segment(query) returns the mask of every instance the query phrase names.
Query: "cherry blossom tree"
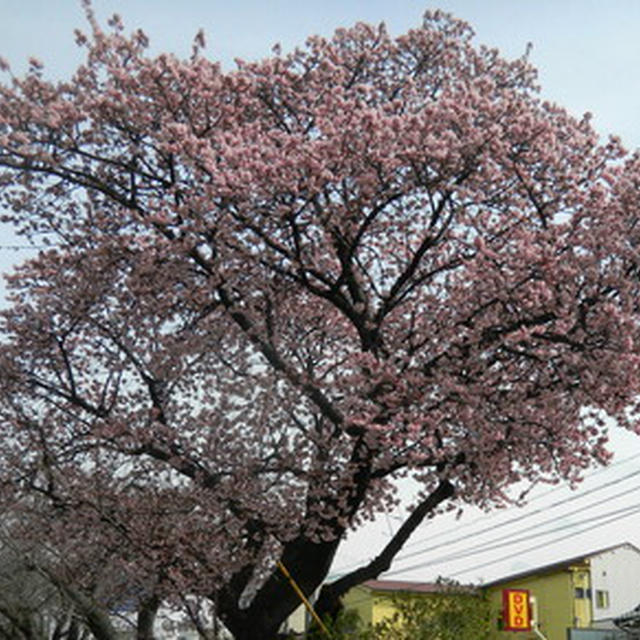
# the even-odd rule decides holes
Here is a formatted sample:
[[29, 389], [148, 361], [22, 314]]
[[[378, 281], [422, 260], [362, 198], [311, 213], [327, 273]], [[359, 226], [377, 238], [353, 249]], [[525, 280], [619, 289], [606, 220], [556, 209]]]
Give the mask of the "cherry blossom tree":
[[59, 530], [60, 518], [52, 514], [41, 500], [22, 501], [18, 508], [8, 511], [7, 501], [3, 501], [2, 529], [0, 533], [0, 582], [2, 586], [0, 598], [0, 637], [12, 640], [52, 640], [65, 638], [69, 640], [120, 640], [126, 630], [140, 640], [153, 640], [153, 626], [161, 602], [153, 589], [157, 581], [147, 574], [144, 579], [132, 580], [122, 569], [122, 554], [106, 547], [96, 545], [89, 547], [87, 537], [82, 540], [72, 534], [65, 540], [48, 534], [48, 529], [54, 519]]
[[470, 27], [440, 12], [426, 14], [423, 25], [394, 40], [382, 26], [341, 29], [330, 39], [311, 37], [303, 48], [225, 71], [204, 56], [199, 34], [189, 60], [149, 55], [144, 32], [127, 36], [117, 16], [104, 31], [86, 6], [92, 32], [76, 34], [87, 60], [66, 82], [50, 82], [36, 59], [24, 77], [14, 77], [3, 61], [7, 82], [0, 88], [0, 188], [5, 221], [47, 248], [9, 275], [10, 305], [2, 314], [0, 498], [5, 505], [37, 510], [50, 545], [74, 545], [78, 566], [90, 568], [106, 553], [122, 578], [148, 596], [169, 601], [181, 592], [210, 597], [236, 640], [271, 638], [299, 601], [275, 564], [280, 560], [308, 595], [323, 583], [344, 533], [396, 504], [398, 482], [411, 476], [422, 489], [404, 524], [374, 560], [324, 588], [318, 607], [327, 610], [352, 585], [380, 574], [423, 519], [451, 506], [506, 504], [514, 482], [577, 481], [588, 465], [607, 461], [605, 418], [637, 430], [638, 350], [637, 322], [638, 164], [613, 140], [602, 144], [588, 122], [538, 98], [534, 71], [525, 58], [507, 62], [494, 50], [473, 45]]
[[51, 582], [36, 569], [32, 560], [32, 553], [26, 553], [14, 544], [8, 544], [3, 540], [0, 551], [0, 637], [4, 640], [49, 640], [53, 638], [68, 638], [68, 640], [89, 640], [88, 631], [82, 626], [72, 603], [66, 600]]

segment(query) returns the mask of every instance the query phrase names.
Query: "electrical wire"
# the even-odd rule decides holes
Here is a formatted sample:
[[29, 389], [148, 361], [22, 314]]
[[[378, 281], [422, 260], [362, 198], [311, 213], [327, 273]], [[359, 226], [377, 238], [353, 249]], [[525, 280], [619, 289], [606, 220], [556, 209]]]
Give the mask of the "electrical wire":
[[0, 245], [0, 250], [9, 250], [13, 251], [30, 250], [34, 250], [49, 249], [53, 245]]
[[515, 538], [503, 537], [500, 541], [496, 540], [456, 553], [440, 557], [413, 565], [385, 572], [385, 576], [419, 569], [482, 554], [518, 544], [534, 539], [548, 536], [557, 532], [575, 528], [589, 523], [594, 528], [601, 525], [593, 525], [596, 521], [606, 518], [614, 518], [608, 522], [628, 517], [640, 512], [640, 505], [636, 504], [593, 516], [580, 521], [567, 524], [539, 533], [531, 534]]
[[[509, 559], [520, 556], [531, 551], [537, 550], [568, 539], [573, 538], [579, 535], [621, 520], [640, 512], [640, 507], [638, 507], [631, 512], [620, 517], [616, 516], [598, 524], [588, 526], [578, 531], [574, 531], [568, 534], [547, 542], [532, 546], [500, 558], [499, 561], [502, 562]], [[447, 574], [451, 577], [453, 577], [497, 564], [495, 559], [459, 571]]]
[[[640, 472], [638, 471], [625, 476], [619, 481], [615, 479], [611, 481], [595, 488], [574, 493], [569, 497], [552, 504], [553, 505], [559, 505], [576, 500], [618, 483], [623, 480], [634, 476]], [[606, 467], [596, 470], [586, 476], [585, 479], [589, 479], [601, 473], [610, 471], [613, 468], [640, 458], [640, 453], [633, 455], [611, 464]], [[530, 504], [560, 491], [566, 490], [566, 485], [560, 485], [541, 493], [528, 500], [527, 504]], [[465, 529], [493, 518], [495, 514], [489, 514], [459, 525], [456, 530]], [[405, 545], [405, 549], [416, 546], [427, 541], [427, 538], [420, 540], [415, 540]], [[431, 541], [437, 538], [449, 535], [449, 531], [442, 531], [430, 536], [428, 540]], [[523, 518], [530, 517], [526, 514], [515, 516], [509, 521], [505, 521], [504, 525], [521, 520]], [[537, 514], [541, 511], [546, 511], [554, 506], [545, 506], [536, 511]], [[499, 523], [496, 527], [503, 525]], [[489, 527], [493, 530], [494, 526]]]
[[[515, 523], [521, 524], [523, 520], [530, 518], [584, 498], [640, 475], [640, 469], [609, 481], [598, 486], [567, 497], [545, 506], [513, 517], [500, 523], [493, 524], [473, 533], [472, 536], [479, 536], [489, 532], [493, 533], [497, 530]], [[397, 556], [395, 561], [400, 561], [450, 546], [468, 539], [469, 533], [422, 549]], [[633, 488], [583, 506], [578, 510], [565, 515], [572, 515], [579, 511], [584, 511], [604, 503], [640, 490], [640, 485]], [[348, 569], [360, 565], [363, 561], [349, 563], [340, 567], [332, 577], [338, 577], [345, 574]], [[459, 530], [489, 519], [493, 516], [486, 516], [456, 528]], [[616, 464], [622, 464], [639, 458], [640, 454], [636, 454]], [[436, 536], [432, 536], [429, 540], [444, 535], [448, 535], [449, 532], [441, 532]], [[537, 528], [548, 523], [551, 519], [533, 526]], [[423, 539], [410, 545], [422, 544], [427, 540]], [[555, 489], [544, 493], [548, 495], [556, 490]]]
[[[520, 523], [524, 520], [575, 501], [597, 492], [611, 487], [624, 481], [640, 475], [640, 469], [623, 477], [613, 480], [598, 487], [587, 491], [579, 495], [574, 495], [541, 508], [511, 518], [505, 521], [477, 531], [472, 535], [479, 536], [489, 532], [493, 533], [497, 530], [514, 523]], [[564, 518], [575, 514], [625, 496], [640, 490], [640, 484], [632, 488], [596, 501], [568, 513], [563, 514]], [[465, 535], [440, 543], [429, 548], [411, 552], [397, 556], [396, 560], [401, 560], [455, 544], [455, 543], [467, 540], [469, 536]], [[555, 519], [551, 518], [532, 526], [533, 529], [546, 525]], [[502, 536], [501, 540], [509, 536]]]

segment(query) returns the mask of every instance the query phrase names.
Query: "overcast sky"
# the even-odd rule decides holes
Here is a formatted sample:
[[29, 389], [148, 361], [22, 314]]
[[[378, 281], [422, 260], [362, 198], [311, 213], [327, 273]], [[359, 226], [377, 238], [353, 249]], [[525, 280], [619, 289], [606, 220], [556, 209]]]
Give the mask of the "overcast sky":
[[[618, 134], [629, 149], [640, 147], [640, 89], [636, 81], [640, 64], [640, 0], [443, 0], [438, 3], [409, 0], [235, 0], [94, 0], [93, 4], [100, 20], [119, 12], [128, 28], [142, 27], [151, 38], [153, 52], [169, 50], [183, 56], [188, 55], [194, 34], [202, 27], [207, 35], [207, 54], [230, 68], [235, 58], [252, 59], [268, 56], [275, 42], [288, 51], [314, 32], [329, 36], [335, 28], [361, 21], [376, 23], [384, 21], [394, 35], [418, 25], [425, 9], [441, 8], [471, 23], [480, 43], [498, 47], [507, 58], [521, 55], [529, 42], [533, 45], [531, 60], [538, 67], [543, 96], [562, 105], [577, 115], [592, 111], [595, 126], [603, 135]], [[393, 577], [429, 580], [442, 573], [463, 580], [492, 579], [514, 571], [626, 541], [640, 545], [640, 517], [627, 510], [640, 504], [636, 470], [640, 468], [640, 437], [614, 433], [614, 466], [589, 478], [580, 492], [572, 494], [564, 489], [539, 489], [529, 507], [490, 515], [466, 512], [459, 521], [443, 516], [424, 526], [405, 552], [414, 554], [395, 564]], [[41, 58], [50, 74], [61, 78], [72, 70], [82, 55], [74, 45], [73, 28], [85, 26], [80, 0], [0, 0], [0, 55], [9, 61], [14, 71], [20, 71], [29, 55]], [[384, 518], [349, 541], [335, 566], [336, 572], [375, 553], [397, 527], [399, 513]], [[0, 248], [0, 270], [29, 253]], [[481, 552], [473, 547], [483, 544], [502, 547]], [[1, 246], [13, 243], [11, 237], [0, 238]], [[449, 546], [439, 546], [452, 539], [465, 538]], [[515, 546], [506, 543], [526, 537]]]

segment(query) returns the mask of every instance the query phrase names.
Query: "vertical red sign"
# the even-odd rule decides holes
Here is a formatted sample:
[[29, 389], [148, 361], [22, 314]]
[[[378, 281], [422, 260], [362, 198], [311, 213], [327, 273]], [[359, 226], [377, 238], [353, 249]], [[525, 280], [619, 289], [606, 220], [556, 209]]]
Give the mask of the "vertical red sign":
[[528, 590], [520, 589], [504, 589], [502, 593], [503, 599], [503, 630], [508, 631], [531, 631], [531, 619], [530, 594]]

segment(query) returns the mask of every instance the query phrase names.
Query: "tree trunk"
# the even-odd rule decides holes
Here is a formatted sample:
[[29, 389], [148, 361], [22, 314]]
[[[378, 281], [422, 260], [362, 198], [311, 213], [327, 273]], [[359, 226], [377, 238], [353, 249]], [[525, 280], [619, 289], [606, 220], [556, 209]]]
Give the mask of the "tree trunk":
[[401, 549], [416, 528], [421, 524], [425, 517], [441, 503], [454, 495], [454, 487], [449, 481], [443, 480], [427, 498], [417, 506], [379, 555], [368, 564], [355, 570], [332, 583], [323, 586], [316, 604], [316, 610], [321, 617], [325, 615], [335, 618], [341, 609], [340, 599], [352, 588], [368, 580], [376, 579], [380, 574], [389, 569], [394, 558]]
[[160, 605], [159, 599], [155, 595], [140, 603], [137, 617], [136, 640], [154, 640], [154, 635], [153, 628], [157, 612]]
[[[238, 602], [241, 592], [238, 588], [234, 592], [229, 589], [223, 590], [217, 595], [220, 609], [220, 617], [233, 636], [235, 640], [277, 640], [280, 626], [294, 610], [302, 604], [298, 596], [279, 570], [275, 569], [247, 608], [239, 609]], [[339, 537], [329, 542], [315, 542], [301, 536], [286, 544], [281, 560], [305, 595], [311, 594], [321, 585], [329, 570], [340, 541]]]
[[[236, 640], [277, 640], [280, 627], [290, 614], [301, 604], [300, 599], [280, 572], [276, 569], [256, 595], [249, 607], [240, 610], [238, 602], [246, 581], [240, 580], [236, 589], [226, 589], [211, 597], [218, 598], [221, 618]], [[376, 578], [390, 567], [392, 561], [413, 532], [438, 505], [454, 495], [454, 486], [444, 479], [427, 498], [417, 506], [379, 555], [369, 563], [334, 582], [323, 587], [315, 608], [319, 615], [335, 617], [341, 608], [340, 599], [350, 589], [367, 580]], [[340, 542], [340, 536], [329, 542], [313, 542], [301, 536], [288, 543], [284, 549], [281, 560], [301, 589], [308, 596], [321, 586], [328, 572]]]

